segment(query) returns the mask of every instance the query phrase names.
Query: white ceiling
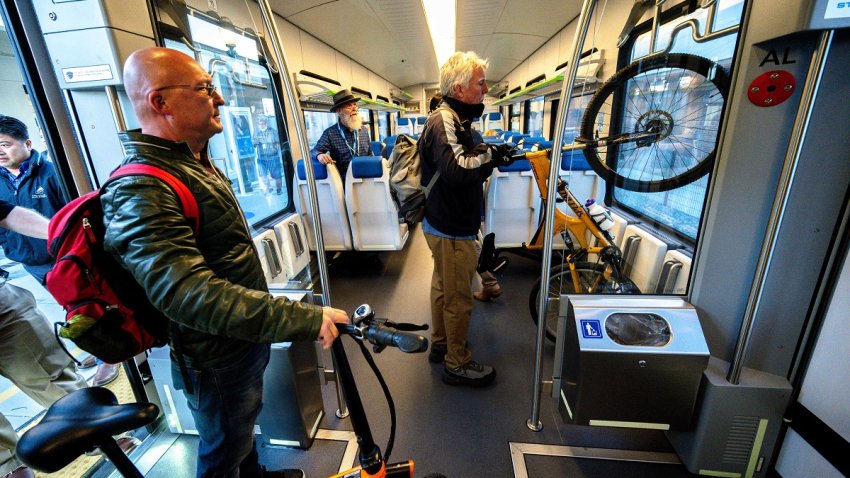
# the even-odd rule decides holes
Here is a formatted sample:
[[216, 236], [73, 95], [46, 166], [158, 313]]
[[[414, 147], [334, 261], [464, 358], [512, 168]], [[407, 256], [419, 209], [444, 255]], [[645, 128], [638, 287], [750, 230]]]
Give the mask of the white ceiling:
[[[438, 82], [438, 68], [426, 21], [420, 0], [270, 0], [271, 8], [288, 21], [383, 77], [391, 83], [402, 88], [417, 84]], [[502, 79], [577, 16], [581, 7], [581, 0], [457, 0], [457, 51], [473, 50], [491, 63], [486, 76], [494, 82]]]

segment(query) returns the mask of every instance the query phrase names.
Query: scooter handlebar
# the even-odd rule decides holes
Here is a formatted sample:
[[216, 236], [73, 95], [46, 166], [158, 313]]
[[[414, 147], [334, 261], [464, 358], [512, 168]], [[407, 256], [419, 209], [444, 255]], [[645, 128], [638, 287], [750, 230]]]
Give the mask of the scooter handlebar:
[[398, 330], [378, 323], [374, 323], [369, 327], [364, 330], [363, 334], [365, 339], [378, 346], [393, 346], [405, 353], [417, 353], [426, 351], [428, 347], [428, 341], [425, 337], [415, 334]]

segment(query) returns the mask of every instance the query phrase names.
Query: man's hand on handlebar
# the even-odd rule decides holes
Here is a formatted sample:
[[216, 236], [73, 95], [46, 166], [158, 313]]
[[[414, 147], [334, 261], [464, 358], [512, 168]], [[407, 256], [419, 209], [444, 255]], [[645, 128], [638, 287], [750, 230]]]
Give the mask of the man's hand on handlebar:
[[507, 166], [513, 163], [517, 159], [513, 157], [515, 150], [514, 145], [510, 143], [503, 143], [505, 144], [489, 145], [491, 151], [491, 155], [496, 166]]
[[339, 335], [337, 328], [336, 323], [344, 324], [348, 324], [348, 316], [346, 312], [340, 309], [325, 306], [323, 307], [322, 324], [317, 339], [325, 350], [329, 349], [334, 341]]

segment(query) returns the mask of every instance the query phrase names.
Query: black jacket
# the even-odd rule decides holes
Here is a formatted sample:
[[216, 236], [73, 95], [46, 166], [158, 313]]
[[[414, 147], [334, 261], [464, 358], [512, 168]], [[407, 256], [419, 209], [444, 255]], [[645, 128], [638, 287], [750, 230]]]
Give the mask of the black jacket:
[[440, 174], [427, 199], [425, 216], [429, 224], [442, 233], [453, 236], [466, 236], [478, 234], [480, 226], [484, 202], [483, 183], [491, 174], [494, 168], [490, 153], [484, 144], [483, 139], [471, 126], [471, 117], [480, 116], [484, 105], [467, 105], [450, 98], [444, 98], [443, 104], [428, 117], [422, 134], [418, 142], [421, 165], [421, 183], [423, 187], [428, 185], [437, 170]]
[[244, 352], [251, 342], [266, 343], [315, 339], [321, 326], [322, 312], [320, 307], [271, 296], [248, 228], [228, 181], [207, 162], [206, 167], [193, 156], [187, 145], [135, 132], [127, 132], [120, 135], [125, 154], [124, 163], [144, 163], [154, 165], [169, 172], [182, 181], [194, 195], [200, 209], [200, 230], [197, 237], [184, 216], [180, 202], [169, 186], [157, 178], [142, 176], [127, 176], [108, 183], [101, 198], [106, 229], [104, 245], [132, 274], [146, 291], [151, 303], [180, 326], [182, 346], [188, 366], [199, 368], [215, 365]]

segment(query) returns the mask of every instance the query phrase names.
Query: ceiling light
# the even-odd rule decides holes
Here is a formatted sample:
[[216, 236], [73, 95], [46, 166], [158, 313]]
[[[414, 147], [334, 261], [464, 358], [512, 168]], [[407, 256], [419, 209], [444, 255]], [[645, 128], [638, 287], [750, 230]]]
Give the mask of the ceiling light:
[[442, 66], [455, 51], [456, 8], [456, 4], [455, 0], [422, 0], [423, 8], [431, 36], [437, 60], [438, 67]]

